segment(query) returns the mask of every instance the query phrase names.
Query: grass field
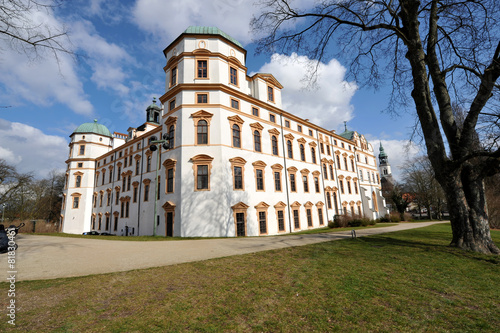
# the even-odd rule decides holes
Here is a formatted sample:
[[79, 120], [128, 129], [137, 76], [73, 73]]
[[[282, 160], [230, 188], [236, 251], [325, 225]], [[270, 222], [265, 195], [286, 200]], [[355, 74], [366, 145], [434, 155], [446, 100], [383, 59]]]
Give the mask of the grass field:
[[[16, 329], [26, 332], [185, 332], [329, 332], [333, 331], [350, 332], [500, 332], [500, 289], [498, 285], [500, 274], [500, 257], [464, 252], [447, 246], [451, 238], [450, 226], [446, 224], [368, 237], [338, 241], [179, 265], [119, 273], [55, 280], [20, 282], [16, 284], [16, 300], [17, 308]], [[8, 317], [3, 316], [0, 331], [6, 330]], [[493, 231], [493, 238], [500, 245], [500, 231]], [[0, 283], [0, 291], [7, 294], [7, 283]], [[5, 310], [6, 303], [3, 296], [0, 303]]]

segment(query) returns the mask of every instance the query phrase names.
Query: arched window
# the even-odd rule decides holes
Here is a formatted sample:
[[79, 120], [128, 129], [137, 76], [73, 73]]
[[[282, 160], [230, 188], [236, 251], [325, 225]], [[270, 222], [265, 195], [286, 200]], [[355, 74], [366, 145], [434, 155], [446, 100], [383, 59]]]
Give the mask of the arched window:
[[290, 140], [287, 141], [287, 146], [288, 156], [289, 158], [293, 158], [293, 153], [292, 144]]
[[208, 144], [208, 126], [207, 121], [203, 120], [199, 120], [197, 124], [197, 144]]
[[169, 147], [170, 149], [174, 148], [175, 134], [175, 129], [174, 125], [171, 125], [169, 129], [169, 138], [170, 142]]
[[344, 157], [344, 162], [345, 170], [348, 170], [348, 167], [347, 158]]
[[233, 147], [240, 148], [241, 148], [240, 131], [240, 127], [236, 124], [235, 123], [232, 127], [233, 139]]
[[316, 159], [315, 150], [312, 146], [311, 151], [312, 157], [312, 161], [315, 165], [316, 163]]
[[304, 145], [302, 144], [300, 144], [300, 151], [301, 161], [305, 161], [305, 154]]
[[341, 169], [340, 159], [338, 155], [336, 156], [337, 164], [337, 168], [340, 169]]
[[254, 147], [255, 151], [260, 152], [261, 152], [261, 136], [259, 131], [257, 130], [255, 130], [254, 133]]
[[327, 179], [328, 179], [327, 167], [326, 164], [323, 163], [323, 170], [324, 178]]
[[273, 155], [278, 155], [278, 144], [276, 136], [273, 135], [271, 139], [272, 143], [272, 151]]
[[330, 177], [331, 180], [334, 180], [334, 176], [333, 167], [332, 165], [329, 165]]

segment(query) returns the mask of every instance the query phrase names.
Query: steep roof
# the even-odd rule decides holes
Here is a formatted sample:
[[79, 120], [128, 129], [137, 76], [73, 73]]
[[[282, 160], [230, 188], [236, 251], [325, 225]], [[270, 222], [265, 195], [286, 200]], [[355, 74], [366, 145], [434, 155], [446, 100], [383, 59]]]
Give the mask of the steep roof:
[[95, 119], [93, 123], [85, 123], [77, 127], [73, 133], [73, 134], [78, 133], [89, 133], [96, 134], [104, 136], [112, 137], [112, 135], [108, 128], [104, 125], [102, 124], [98, 124], [97, 119]]

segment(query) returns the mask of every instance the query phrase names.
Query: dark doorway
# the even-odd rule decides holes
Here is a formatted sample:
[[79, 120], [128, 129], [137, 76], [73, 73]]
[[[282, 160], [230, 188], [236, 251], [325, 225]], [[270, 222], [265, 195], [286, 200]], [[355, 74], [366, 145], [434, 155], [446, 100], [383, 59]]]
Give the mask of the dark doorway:
[[173, 222], [174, 224], [173, 217], [173, 212], [167, 212], [166, 221], [166, 236], [169, 237], [173, 237]]
[[236, 213], [236, 232], [238, 237], [242, 236], [246, 236], [245, 231], [245, 214], [243, 213]]

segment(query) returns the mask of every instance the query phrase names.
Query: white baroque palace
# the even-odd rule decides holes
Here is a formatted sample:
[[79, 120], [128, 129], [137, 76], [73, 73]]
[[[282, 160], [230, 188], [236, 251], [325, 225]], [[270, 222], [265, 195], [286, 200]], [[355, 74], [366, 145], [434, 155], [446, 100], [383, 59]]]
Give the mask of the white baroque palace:
[[[161, 109], [154, 101], [146, 110], [146, 123], [136, 128], [128, 128], [128, 134], [112, 133], [103, 125], [95, 122], [82, 124], [72, 133], [62, 212], [62, 232], [79, 233], [93, 230], [120, 235], [146, 235], [223, 237], [273, 235], [323, 227], [338, 214], [360, 215], [374, 219], [387, 213], [384, 200], [380, 193], [380, 180], [373, 148], [361, 134], [348, 130], [338, 135], [282, 109], [281, 94], [282, 85], [271, 74], [263, 73], [248, 76], [245, 65], [246, 51], [241, 44], [217, 28], [190, 27], [164, 50], [166, 81], [165, 94], [160, 97]], [[151, 144], [159, 149], [152, 152]]]

